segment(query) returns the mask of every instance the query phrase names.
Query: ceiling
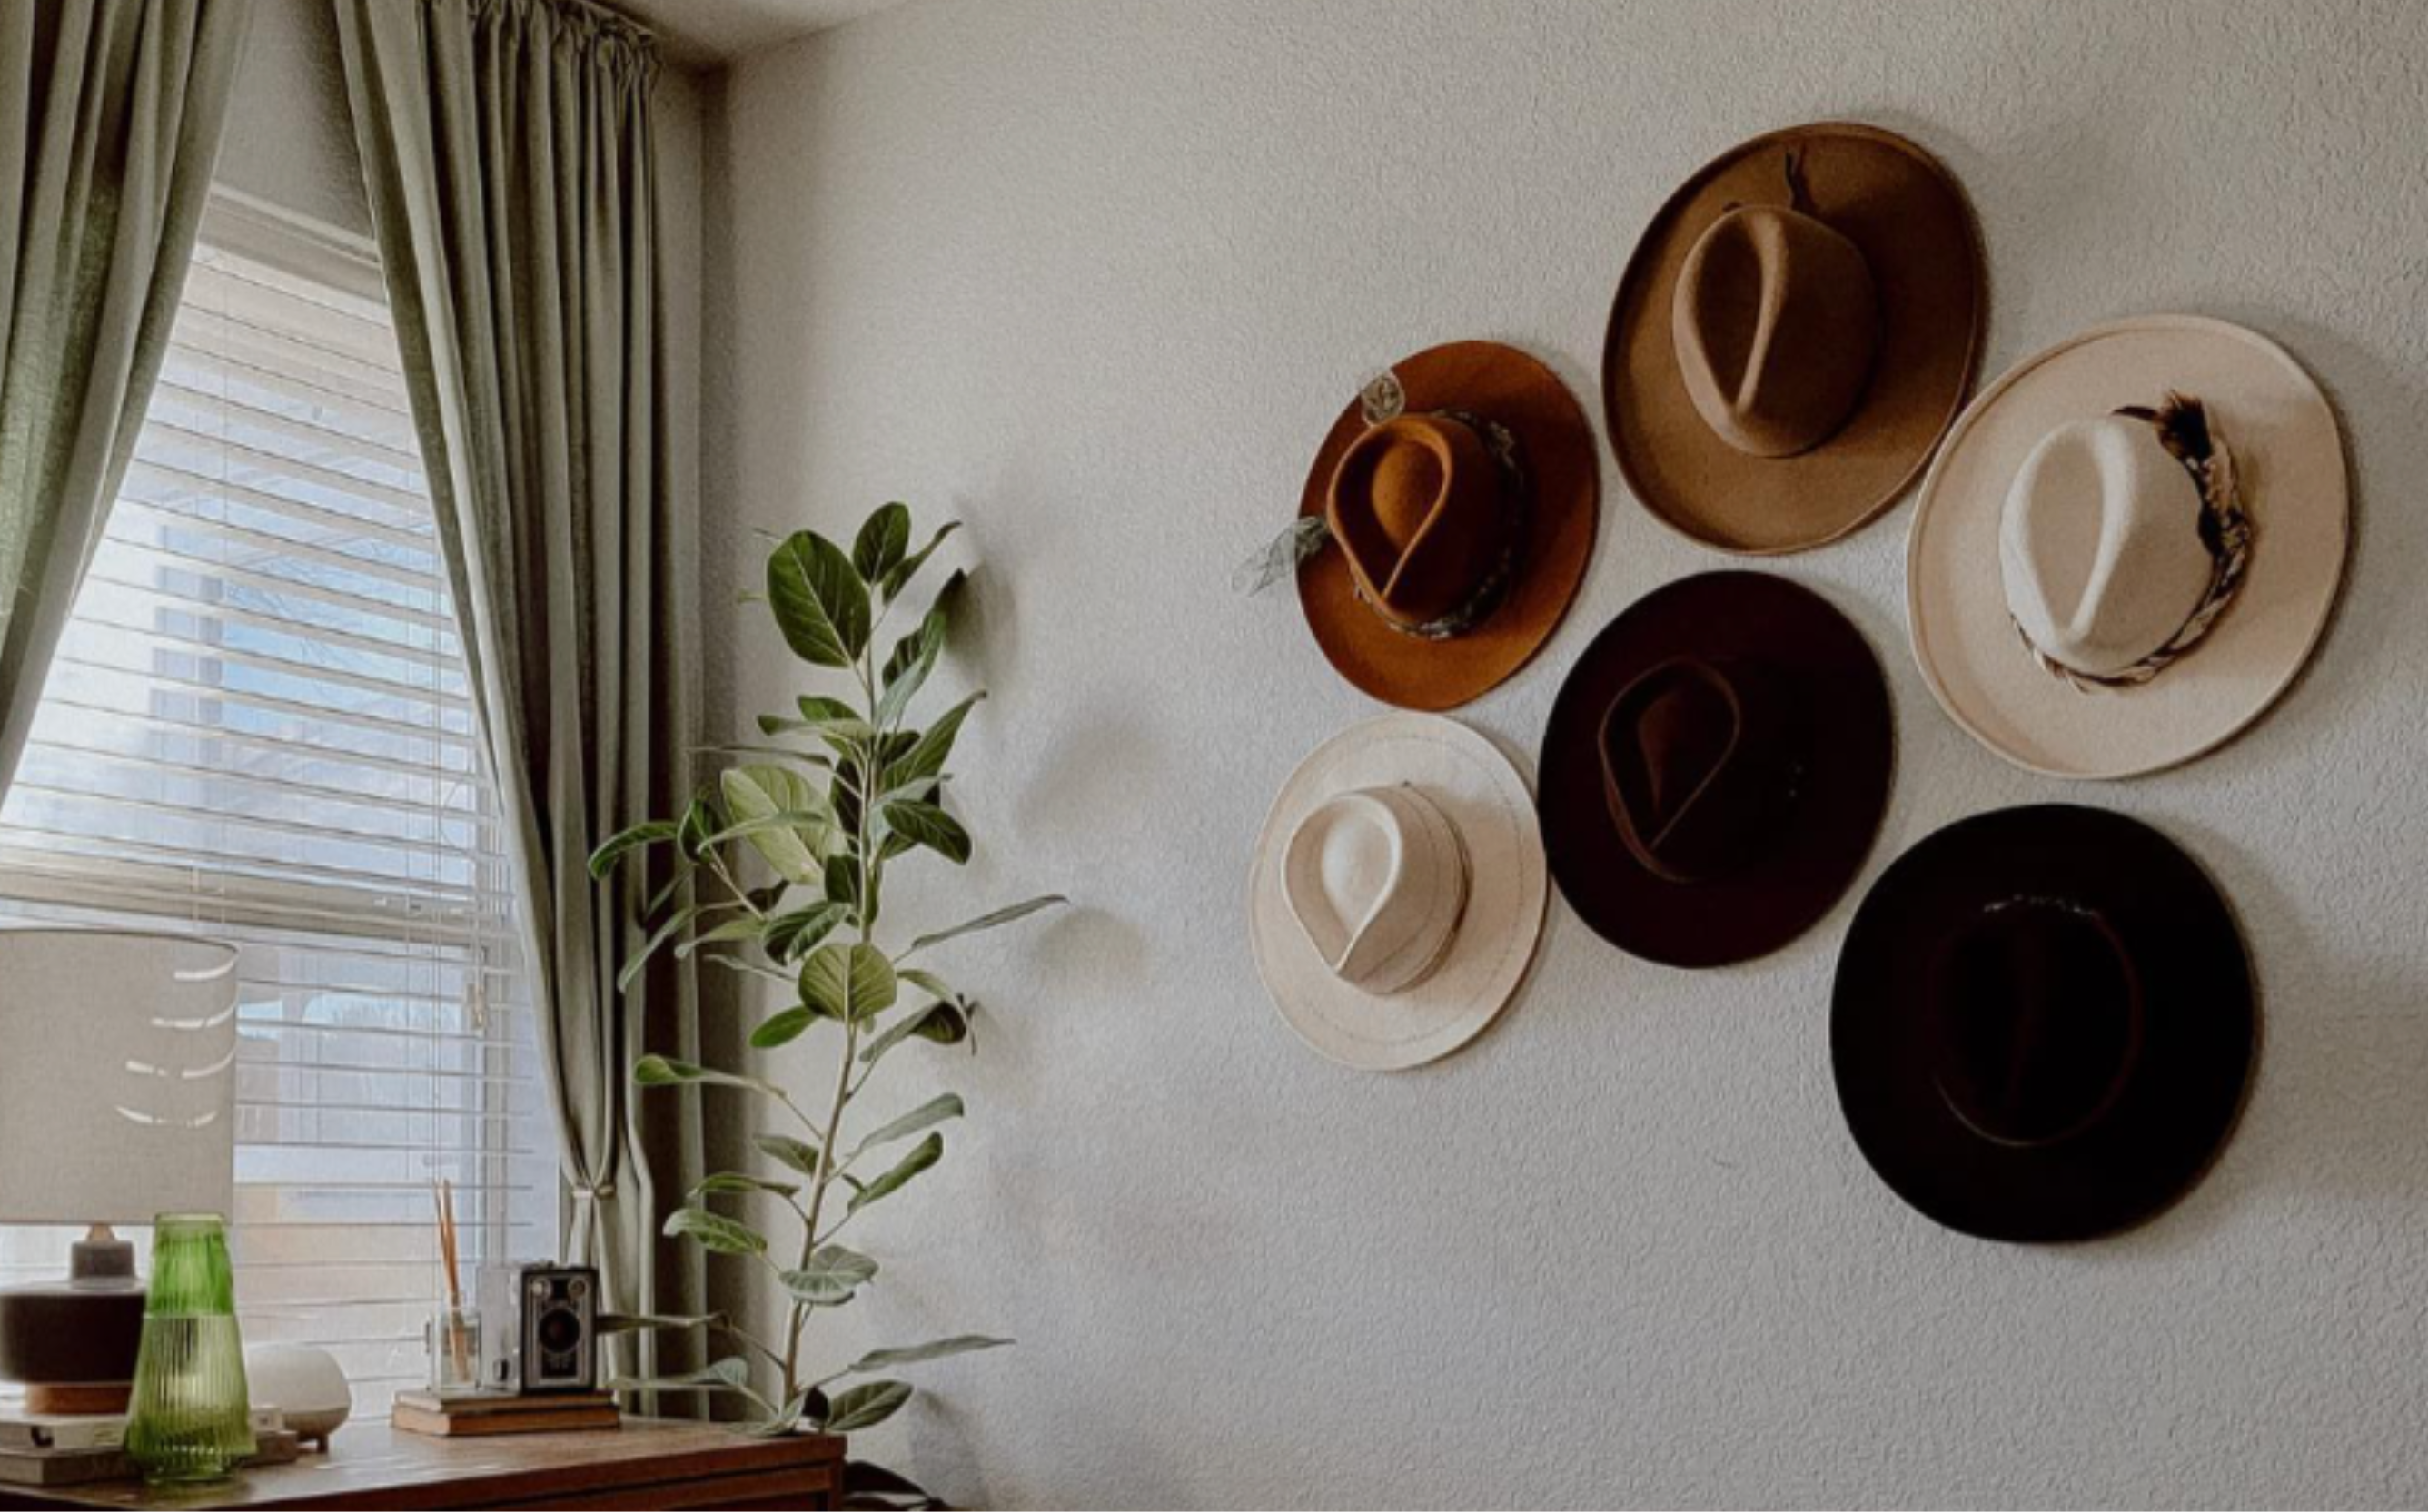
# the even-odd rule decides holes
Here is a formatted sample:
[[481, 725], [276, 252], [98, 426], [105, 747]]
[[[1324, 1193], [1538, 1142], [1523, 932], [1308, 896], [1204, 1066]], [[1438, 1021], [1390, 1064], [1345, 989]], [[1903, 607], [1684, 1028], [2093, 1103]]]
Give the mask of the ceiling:
[[613, 7], [640, 20], [658, 33], [664, 54], [676, 63], [692, 68], [712, 67], [780, 45], [807, 35], [890, 7], [900, 0], [609, 0]]

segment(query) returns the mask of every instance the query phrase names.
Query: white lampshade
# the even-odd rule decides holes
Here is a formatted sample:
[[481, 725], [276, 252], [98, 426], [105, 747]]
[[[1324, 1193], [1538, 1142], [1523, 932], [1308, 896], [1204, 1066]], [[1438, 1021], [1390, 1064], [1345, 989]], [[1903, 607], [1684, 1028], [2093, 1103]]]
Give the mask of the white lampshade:
[[31, 928], [0, 930], [0, 1223], [144, 1225], [162, 1212], [229, 1212], [234, 1197], [235, 1064], [237, 1042], [237, 951], [227, 944], [192, 937], [113, 931]]

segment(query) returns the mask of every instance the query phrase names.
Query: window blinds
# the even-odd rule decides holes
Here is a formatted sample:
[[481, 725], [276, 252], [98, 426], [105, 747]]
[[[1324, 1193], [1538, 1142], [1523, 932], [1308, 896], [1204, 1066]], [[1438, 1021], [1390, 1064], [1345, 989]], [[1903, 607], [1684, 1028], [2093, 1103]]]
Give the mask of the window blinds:
[[[358, 1416], [383, 1416], [395, 1390], [422, 1376], [421, 1325], [439, 1288], [431, 1181], [452, 1180], [465, 1264], [556, 1254], [558, 1163], [538, 1065], [520, 924], [406, 398], [395, 337], [367, 251], [225, 203], [213, 208], [136, 454], [47, 680], [29, 746], [0, 811], [0, 914], [99, 924], [171, 921], [238, 943], [242, 952], [235, 1255], [247, 1341], [317, 1342], [335, 1352], [355, 1383]], [[0, 1281], [57, 1272], [65, 1236], [0, 1232]]]

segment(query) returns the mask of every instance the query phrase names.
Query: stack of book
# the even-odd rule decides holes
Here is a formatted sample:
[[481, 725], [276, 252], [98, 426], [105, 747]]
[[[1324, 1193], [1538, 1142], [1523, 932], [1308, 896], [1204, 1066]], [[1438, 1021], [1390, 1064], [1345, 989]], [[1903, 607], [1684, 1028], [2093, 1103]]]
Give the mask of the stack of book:
[[487, 1391], [442, 1396], [423, 1391], [405, 1391], [395, 1397], [391, 1423], [396, 1430], [436, 1437], [463, 1437], [617, 1428], [621, 1414], [612, 1395], [602, 1392], [526, 1395]]
[[[123, 1450], [127, 1420], [125, 1414], [44, 1415], [0, 1408], [0, 1485], [55, 1488], [139, 1477], [140, 1471]], [[300, 1456], [299, 1436], [286, 1430], [279, 1411], [273, 1407], [254, 1408], [252, 1422], [257, 1451], [249, 1465], [290, 1464]]]

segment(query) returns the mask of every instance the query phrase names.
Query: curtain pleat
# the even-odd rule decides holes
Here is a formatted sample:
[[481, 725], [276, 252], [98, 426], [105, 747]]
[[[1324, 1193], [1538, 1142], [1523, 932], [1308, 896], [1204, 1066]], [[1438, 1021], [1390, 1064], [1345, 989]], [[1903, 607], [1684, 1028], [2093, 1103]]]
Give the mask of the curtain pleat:
[[[566, 1150], [571, 1257], [596, 1262], [615, 1310], [698, 1313], [706, 1283], [697, 1251], [661, 1236], [662, 1218], [702, 1172], [697, 1098], [634, 1096], [629, 1066], [644, 1051], [697, 1056], [697, 986], [689, 965], [662, 956], [624, 995], [614, 988], [620, 963], [641, 946], [641, 901], [663, 880], [632, 867], [594, 883], [585, 862], [596, 843], [633, 821], [681, 809], [697, 727], [694, 591], [680, 569], [663, 441], [656, 194], [649, 100], [657, 62], [647, 34], [580, 0], [334, 0], [361, 157], [450, 570], [468, 628], [468, 659], [524, 872], [539, 966], [543, 1049]], [[697, 1338], [644, 1335], [641, 1371], [681, 1371], [697, 1362]]]
[[250, 18], [249, 0], [7, 0], [0, 4], [0, 789], [13, 772], [40, 700], [44, 675], [133, 449], [168, 341], [207, 196]]

